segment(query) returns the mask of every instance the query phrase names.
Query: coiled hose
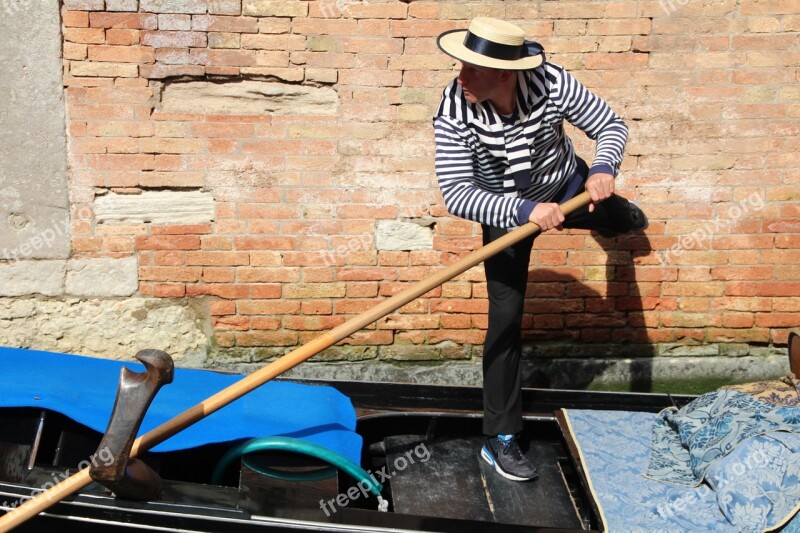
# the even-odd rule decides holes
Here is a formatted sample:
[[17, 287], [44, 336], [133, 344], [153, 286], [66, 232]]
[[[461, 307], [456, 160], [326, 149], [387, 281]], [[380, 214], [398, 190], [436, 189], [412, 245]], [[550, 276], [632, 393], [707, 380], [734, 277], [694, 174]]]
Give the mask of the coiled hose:
[[226, 452], [216, 466], [212, 474], [211, 484], [219, 484], [228, 466], [234, 461], [240, 458], [246, 462], [246, 455], [264, 451], [283, 451], [296, 453], [314, 457], [328, 463], [331, 467], [304, 473], [292, 473], [274, 469], [256, 468], [251, 463], [247, 463], [248, 467], [260, 474], [270, 477], [290, 481], [309, 481], [326, 479], [335, 475], [337, 469], [343, 471], [356, 480], [377, 497], [379, 510], [384, 511], [388, 510], [388, 502], [381, 497], [382, 484], [378, 483], [360, 466], [341, 454], [320, 445], [300, 439], [288, 437], [265, 437], [248, 440]]

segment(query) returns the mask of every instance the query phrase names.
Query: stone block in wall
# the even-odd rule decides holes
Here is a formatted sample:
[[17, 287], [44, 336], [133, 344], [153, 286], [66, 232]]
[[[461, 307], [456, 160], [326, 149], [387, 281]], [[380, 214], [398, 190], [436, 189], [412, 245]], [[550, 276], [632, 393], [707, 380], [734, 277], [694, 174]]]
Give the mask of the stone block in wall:
[[45, 260], [43, 261], [15, 261], [5, 264], [0, 264], [0, 296], [9, 297], [38, 294], [48, 296], [59, 296], [64, 294], [64, 287], [67, 261], [63, 260]]
[[[63, 80], [61, 17], [58, 2], [5, 1], [0, 6], [0, 62], [3, 68], [0, 78], [0, 122], [3, 128], [3, 138], [0, 144], [0, 260], [65, 259], [69, 256], [71, 231], [66, 169], [67, 164]], [[67, 1], [67, 9], [103, 9], [103, 0]]]
[[202, 321], [195, 310], [180, 303], [138, 298], [107, 300], [68, 298], [63, 300], [0, 298], [0, 345], [127, 360], [131, 360], [138, 351], [149, 348], [163, 350], [183, 366], [201, 366], [205, 361], [208, 348], [208, 340], [202, 329]]
[[429, 250], [433, 248], [433, 229], [429, 226], [414, 222], [409, 222], [393, 220], [379, 220], [376, 235], [376, 246], [378, 250], [393, 250], [397, 251], [420, 250]]
[[338, 108], [338, 95], [334, 89], [327, 87], [314, 87], [263, 81], [248, 80], [228, 83], [194, 82], [180, 82], [167, 84], [163, 90], [161, 111], [169, 113], [194, 113], [212, 115], [218, 114], [229, 115], [259, 115], [264, 114], [287, 115], [336, 115]]
[[94, 203], [95, 219], [98, 224], [139, 224], [143, 223], [164, 224], [194, 224], [207, 223], [214, 220], [214, 199], [211, 193], [199, 191], [148, 191], [137, 195], [109, 194], [97, 198]]
[[73, 296], [88, 296], [92, 297], [115, 296], [130, 296], [138, 290], [138, 262], [135, 256], [126, 258], [90, 258], [72, 259], [68, 261], [67, 266], [65, 286], [66, 293]]

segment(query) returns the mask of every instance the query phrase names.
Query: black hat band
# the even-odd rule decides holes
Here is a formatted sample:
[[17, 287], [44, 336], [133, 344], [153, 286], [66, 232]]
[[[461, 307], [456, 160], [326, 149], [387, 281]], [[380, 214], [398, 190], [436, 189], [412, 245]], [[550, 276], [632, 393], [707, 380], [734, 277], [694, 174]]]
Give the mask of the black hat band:
[[518, 45], [508, 45], [494, 42], [471, 33], [467, 30], [464, 42], [464, 46], [475, 53], [495, 59], [512, 61], [520, 58], [520, 54], [523, 48], [522, 44]]

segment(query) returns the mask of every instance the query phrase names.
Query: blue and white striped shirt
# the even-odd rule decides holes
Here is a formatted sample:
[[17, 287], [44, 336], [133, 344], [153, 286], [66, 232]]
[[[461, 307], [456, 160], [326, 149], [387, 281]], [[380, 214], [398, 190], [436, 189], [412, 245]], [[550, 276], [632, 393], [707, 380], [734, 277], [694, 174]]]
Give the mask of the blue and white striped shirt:
[[436, 172], [447, 210], [457, 216], [491, 226], [509, 228], [526, 223], [537, 202], [553, 201], [577, 169], [574, 148], [563, 127], [564, 119], [586, 133], [588, 137], [597, 142], [595, 157], [589, 175], [602, 171], [616, 176], [623, 156], [628, 130], [621, 118], [601, 99], [586, 88], [562, 67], [546, 62], [538, 68], [518, 73], [516, 113], [511, 120], [500, 116], [489, 101], [473, 104], [466, 101], [460, 86], [455, 79], [444, 89], [442, 99], [434, 119], [436, 151]]

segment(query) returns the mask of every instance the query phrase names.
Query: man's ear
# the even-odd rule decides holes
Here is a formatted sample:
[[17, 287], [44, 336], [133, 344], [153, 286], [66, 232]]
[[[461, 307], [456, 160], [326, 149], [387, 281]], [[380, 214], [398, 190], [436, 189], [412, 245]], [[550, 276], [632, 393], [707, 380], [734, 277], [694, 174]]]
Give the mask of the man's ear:
[[500, 70], [500, 75], [499, 79], [502, 83], [507, 81], [512, 77], [516, 77], [516, 71], [510, 70]]

